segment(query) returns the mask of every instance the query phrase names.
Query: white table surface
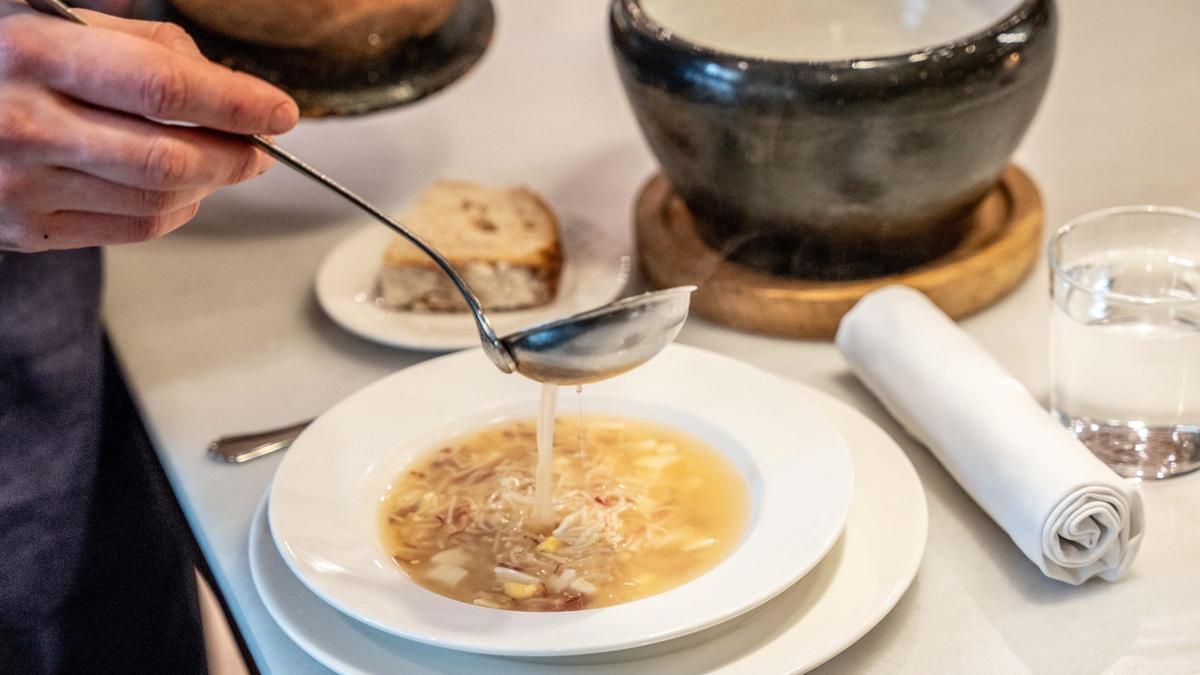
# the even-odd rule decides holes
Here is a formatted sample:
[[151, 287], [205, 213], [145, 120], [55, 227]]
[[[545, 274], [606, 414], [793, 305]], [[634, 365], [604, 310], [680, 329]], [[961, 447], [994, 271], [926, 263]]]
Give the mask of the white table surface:
[[[109, 250], [105, 317], [113, 340], [164, 466], [256, 662], [265, 673], [310, 673], [324, 670], [290, 641], [268, 616], [250, 580], [246, 539], [252, 514], [280, 459], [277, 455], [238, 467], [205, 458], [206, 441], [222, 433], [263, 428], [312, 416], [371, 381], [427, 356], [375, 346], [342, 332], [322, 315], [310, 290], [314, 271], [325, 252], [364, 219], [285, 170], [277, 170], [250, 184], [226, 191], [206, 203], [195, 223], [162, 241]], [[1028, 672], [1043, 673], [1150, 673], [1200, 671], [1200, 474], [1146, 487], [1148, 535], [1130, 578], [1115, 584], [1095, 582], [1076, 589], [1044, 578], [926, 452], [906, 437], [852, 377], [831, 344], [755, 337], [692, 319], [679, 341], [724, 352], [831, 393], [862, 409], [901, 441], [924, 481], [930, 504], [930, 535], [924, 563], [909, 593], [876, 629], [821, 670], [834, 673]], [[600, 227], [629, 228], [632, 196], [654, 166], [619, 86], [607, 46], [606, 0], [498, 0], [498, 33], [481, 65], [449, 90], [421, 104], [359, 120], [309, 123], [283, 139], [288, 147], [394, 211], [436, 176], [532, 184], [563, 212], [586, 217]], [[1087, 210], [1125, 203], [1165, 203], [1200, 209], [1200, 3], [1193, 0], [1067, 0], [1060, 3], [1061, 27], [1058, 61], [1046, 101], [1017, 156], [1044, 190], [1048, 227]], [[964, 322], [966, 329], [1043, 400], [1047, 387], [1047, 284], [1040, 268], [1019, 290], [996, 306]]]

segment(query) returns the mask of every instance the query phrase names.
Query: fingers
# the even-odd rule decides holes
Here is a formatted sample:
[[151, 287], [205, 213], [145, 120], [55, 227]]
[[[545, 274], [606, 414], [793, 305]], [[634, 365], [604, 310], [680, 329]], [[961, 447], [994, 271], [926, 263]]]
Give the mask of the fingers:
[[212, 188], [164, 191], [129, 187], [73, 170], [54, 167], [32, 167], [10, 166], [0, 168], [0, 203], [5, 213], [19, 219], [30, 220], [57, 211], [85, 211], [113, 215], [136, 216], [152, 216], [170, 213], [195, 204], [211, 194]]
[[0, 249], [30, 252], [149, 241], [168, 234], [192, 219], [200, 208], [198, 202], [170, 212], [148, 216], [130, 216], [77, 211], [61, 211], [30, 218], [15, 217], [6, 213], [0, 216]]
[[[0, 18], [0, 75], [13, 79], [39, 82], [68, 95], [95, 105], [149, 118], [190, 123], [234, 133], [282, 133], [293, 127], [298, 119], [298, 107], [284, 92], [261, 80], [179, 52], [179, 37], [169, 28], [139, 29], [159, 33], [156, 41], [116, 28], [98, 30], [51, 18], [20, 14]], [[162, 41], [175, 42], [175, 47], [166, 47]]]
[[136, 0], [73, 0], [68, 3], [75, 7], [84, 7], [104, 13], [108, 15], [123, 16], [129, 15]]
[[159, 238], [177, 229], [192, 219], [198, 211], [200, 203], [194, 203], [171, 212], [152, 216], [127, 216], [76, 211], [60, 211], [43, 218], [35, 229], [40, 232], [41, 238], [34, 237], [33, 246], [34, 250], [46, 250], [76, 248], [87, 246], [143, 242]]
[[[115, 30], [159, 43], [182, 54], [204, 58], [193, 39], [178, 25], [164, 22], [136, 20], [121, 18], [124, 11], [120, 5], [127, 5], [129, 0], [111, 0], [103, 3], [87, 3], [92, 5], [106, 4], [105, 11], [93, 11], [76, 7], [73, 11], [88, 23], [88, 27]], [[11, 15], [24, 14], [36, 16], [37, 12], [23, 2], [17, 2], [0, 0], [0, 18]]]
[[87, 21], [90, 26], [117, 31], [156, 42], [181, 54], [204, 59], [196, 43], [187, 32], [177, 25], [172, 23], [126, 19], [95, 11], [77, 9], [73, 10]]
[[[192, 128], [162, 125], [107, 111], [68, 104], [62, 106], [65, 140], [50, 145], [42, 154], [44, 163], [73, 169], [126, 186], [158, 191], [206, 189], [240, 182], [264, 173], [274, 162], [271, 158], [244, 140]], [[87, 139], [81, 143], [70, 139]]]
[[185, 32], [173, 25], [122, 20], [84, 12], [90, 28], [30, 13], [18, 3], [0, 0], [0, 139], [0, 248], [32, 251], [144, 241], [165, 235], [193, 218], [201, 201], [218, 186], [242, 181], [265, 171], [273, 161], [241, 138], [202, 129], [162, 125], [143, 118], [184, 122], [235, 133], [282, 133], [296, 123], [296, 106], [283, 92], [259, 80], [208, 62]]
[[192, 37], [178, 25], [170, 23], [129, 20], [93, 12], [80, 11], [80, 14], [86, 14], [88, 22], [93, 26], [117, 31], [143, 38], [162, 45], [174, 51], [187, 56], [205, 59]]

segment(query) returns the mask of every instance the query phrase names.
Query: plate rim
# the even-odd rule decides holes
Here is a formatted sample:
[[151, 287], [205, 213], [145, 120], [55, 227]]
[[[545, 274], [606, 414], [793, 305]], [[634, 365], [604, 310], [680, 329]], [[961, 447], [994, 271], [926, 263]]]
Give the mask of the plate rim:
[[[857, 428], [856, 434], [877, 436], [879, 440], [869, 452], [890, 455], [904, 478], [903, 482], [915, 503], [913, 515], [918, 517], [907, 530], [910, 534], [906, 557], [894, 559], [893, 576], [897, 579], [872, 601], [875, 606], [856, 622], [856, 626], [843, 639], [832, 642], [817, 655], [805, 661], [787, 667], [790, 672], [804, 672], [820, 666], [843, 652], [870, 632], [890, 613], [909, 590], [919, 570], [927, 546], [929, 521], [927, 494], [915, 467], [897, 441], [860, 410], [836, 397], [803, 383], [792, 382], [807, 393], [833, 420], [840, 429]], [[273, 593], [264, 593], [263, 566], [272, 564], [262, 560], [262, 554], [280, 556], [273, 542], [266, 517], [271, 489], [267, 486], [252, 518], [249, 534], [249, 559], [252, 582], [269, 615], [285, 635], [317, 662], [340, 673], [357, 673], [366, 672], [309, 639], [309, 635], [279, 603]], [[883, 505], [887, 500], [868, 490], [855, 489], [855, 499]], [[760, 651], [744, 654], [717, 670], [725, 670], [754, 665], [743, 662]], [[366, 630], [375, 632], [385, 640], [407, 643], [405, 639], [363, 625]], [[358, 623], [331, 607], [325, 607], [341, 620]], [[856, 484], [869, 473], [855, 472]], [[860, 445], [850, 438], [851, 453]], [[280, 557], [281, 570], [291, 572]], [[630, 662], [644, 657], [630, 655]], [[843, 427], [837, 418], [843, 418], [847, 427]]]
[[[676, 344], [667, 348], [681, 359], [702, 359], [719, 367], [730, 367], [759, 378], [759, 382], [774, 382], [810, 403], [805, 409], [806, 413], [825, 423], [819, 432], [827, 436], [828, 446], [819, 442], [812, 446], [815, 458], [840, 474], [846, 484], [839, 487], [831, 482], [829, 490], [843, 493], [827, 512], [826, 530], [815, 533], [794, 567], [772, 575], [774, 581], [746, 591], [746, 601], [725, 609], [706, 608], [703, 619], [664, 628], [646, 628], [647, 632], [590, 641], [576, 634], [572, 642], [559, 643], [552, 647], [509, 646], [492, 636], [483, 640], [452, 635], [452, 639], [424, 630], [399, 628], [364, 614], [362, 609], [347, 604], [328, 588], [322, 588], [322, 577], [309, 575], [287, 543], [288, 531], [279, 527], [275, 498], [268, 513], [276, 546], [294, 575], [311, 591], [326, 603], [355, 620], [401, 638], [446, 649], [498, 656], [543, 658], [605, 653], [639, 648], [693, 634], [734, 619], [761, 606], [789, 588], [820, 563], [840, 538], [853, 503], [855, 480], [851, 452], [833, 423], [803, 390], [795, 388], [790, 380], [717, 352]], [[384, 388], [417, 370], [457, 367], [471, 359], [487, 366], [480, 350], [465, 350], [420, 363], [384, 377], [352, 393], [324, 413], [333, 417], [355, 397], [367, 397], [378, 388]], [[747, 545], [767, 546], [771, 530], [761, 529], [761, 511], [738, 547], [733, 550], [727, 560], [748, 554]], [[298, 455], [290, 452], [277, 470], [271, 484], [273, 498], [286, 474], [288, 460]], [[714, 583], [713, 579], [705, 579], [718, 565], [690, 582], [642, 601], [651, 601], [673, 592], [677, 594], [691, 583]], [[788, 512], [775, 508], [771, 518], [778, 526]], [[787, 463], [787, 459], [773, 458], [769, 450], [756, 459]], [[771, 493], [774, 499], [788, 499], [779, 487]], [[622, 614], [634, 611], [633, 602], [619, 607]], [[742, 446], [742, 453], [755, 460], [755, 450]], [[581, 613], [581, 621], [590, 619], [586, 611]], [[303, 434], [295, 443], [303, 448]]]

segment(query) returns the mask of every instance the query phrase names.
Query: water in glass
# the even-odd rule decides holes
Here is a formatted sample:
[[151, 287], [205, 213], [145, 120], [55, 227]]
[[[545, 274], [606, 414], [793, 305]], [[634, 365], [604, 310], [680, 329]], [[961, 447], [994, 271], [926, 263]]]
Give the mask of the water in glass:
[[1095, 453], [1122, 475], [1139, 478], [1162, 478], [1200, 467], [1200, 261], [1172, 249], [1141, 246], [1125, 246], [1086, 253], [1063, 263], [1055, 273], [1052, 318], [1053, 389], [1052, 406], [1056, 415]]

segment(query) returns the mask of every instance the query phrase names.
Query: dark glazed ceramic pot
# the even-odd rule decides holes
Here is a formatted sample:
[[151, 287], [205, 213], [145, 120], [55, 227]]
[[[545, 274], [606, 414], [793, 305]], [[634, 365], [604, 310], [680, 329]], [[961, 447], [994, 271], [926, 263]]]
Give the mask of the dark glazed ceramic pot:
[[643, 133], [666, 175], [696, 217], [705, 240], [738, 261], [770, 272], [817, 279], [851, 278], [896, 272], [919, 264], [951, 249], [962, 233], [960, 218], [996, 183], [1042, 100], [1054, 59], [1057, 21], [1052, 0], [1025, 0], [989, 28], [965, 38], [903, 54], [836, 61], [788, 61], [757, 58], [715, 50], [676, 36], [643, 12], [641, 0], [613, 0], [610, 27], [618, 71]]

